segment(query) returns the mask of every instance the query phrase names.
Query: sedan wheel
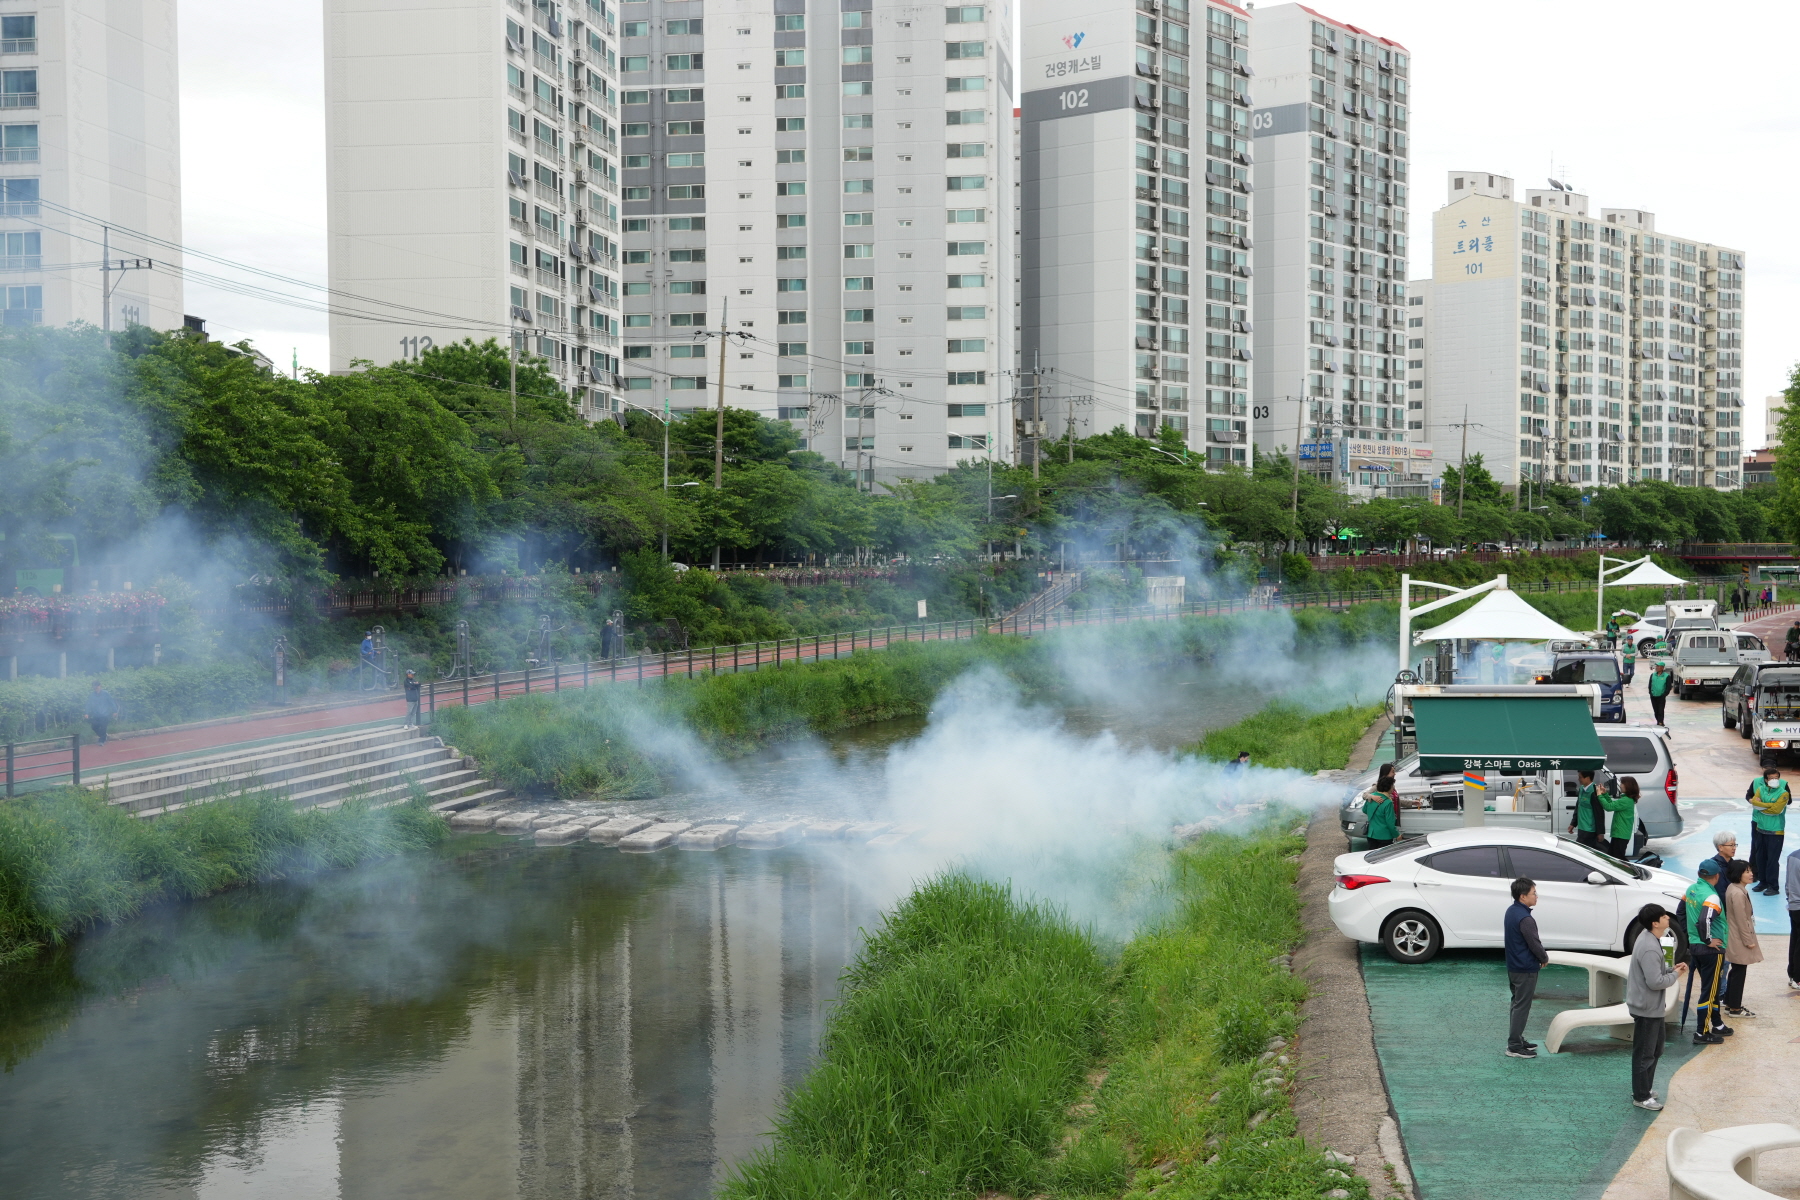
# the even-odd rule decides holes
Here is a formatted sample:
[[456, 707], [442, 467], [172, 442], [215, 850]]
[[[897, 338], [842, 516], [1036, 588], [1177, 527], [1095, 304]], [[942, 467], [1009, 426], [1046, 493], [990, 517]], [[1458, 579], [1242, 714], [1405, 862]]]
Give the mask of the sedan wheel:
[[1441, 950], [1443, 942], [1442, 934], [1436, 922], [1426, 914], [1415, 910], [1409, 910], [1397, 914], [1390, 918], [1382, 933], [1382, 946], [1386, 953], [1397, 962], [1409, 965], [1427, 963]]

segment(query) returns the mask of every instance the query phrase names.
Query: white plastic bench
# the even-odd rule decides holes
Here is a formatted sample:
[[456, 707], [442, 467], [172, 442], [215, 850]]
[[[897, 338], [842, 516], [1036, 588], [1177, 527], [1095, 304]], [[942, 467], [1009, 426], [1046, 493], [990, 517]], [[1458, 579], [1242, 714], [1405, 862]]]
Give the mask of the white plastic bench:
[[1800, 1129], [1785, 1124], [1770, 1123], [1724, 1128], [1708, 1132], [1686, 1127], [1674, 1129], [1666, 1143], [1666, 1164], [1670, 1182], [1670, 1200], [1776, 1200], [1775, 1194], [1756, 1186], [1759, 1154], [1767, 1151], [1800, 1147]]
[[[1557, 1053], [1568, 1034], [1575, 1029], [1586, 1027], [1605, 1027], [1616, 1040], [1631, 1041], [1634, 1030], [1633, 1019], [1624, 1002], [1626, 976], [1630, 965], [1630, 959], [1567, 951], [1548, 951], [1550, 964], [1585, 968], [1589, 976], [1589, 1007], [1565, 1010], [1552, 1018], [1545, 1043], [1548, 1053]], [[1665, 1020], [1675, 1019], [1681, 987], [1674, 986], [1666, 990]]]

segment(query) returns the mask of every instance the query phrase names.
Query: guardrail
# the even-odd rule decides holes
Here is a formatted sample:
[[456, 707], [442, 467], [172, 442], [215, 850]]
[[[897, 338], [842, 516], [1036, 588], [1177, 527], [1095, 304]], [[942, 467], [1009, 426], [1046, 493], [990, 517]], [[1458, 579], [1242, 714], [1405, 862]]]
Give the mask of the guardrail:
[[80, 756], [82, 735], [77, 733], [66, 736], [22, 742], [7, 742], [4, 746], [5, 796], [12, 798], [21, 790], [32, 790], [59, 782], [66, 778], [75, 786], [80, 786], [81, 776]]

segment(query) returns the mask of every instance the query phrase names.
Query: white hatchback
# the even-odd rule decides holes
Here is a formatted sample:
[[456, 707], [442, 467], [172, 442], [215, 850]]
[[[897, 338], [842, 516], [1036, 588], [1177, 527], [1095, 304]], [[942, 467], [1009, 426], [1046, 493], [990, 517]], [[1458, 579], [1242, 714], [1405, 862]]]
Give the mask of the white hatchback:
[[1343, 935], [1360, 941], [1380, 944], [1394, 960], [1408, 964], [1428, 962], [1443, 948], [1501, 948], [1504, 914], [1512, 902], [1510, 883], [1521, 876], [1537, 882], [1539, 898], [1534, 914], [1542, 943], [1548, 949], [1624, 952], [1626, 931], [1644, 904], [1655, 902], [1672, 911], [1692, 882], [1669, 871], [1623, 862], [1558, 835], [1516, 828], [1476, 827], [1436, 832], [1373, 850], [1341, 855], [1333, 862], [1336, 882], [1327, 902], [1332, 921]]

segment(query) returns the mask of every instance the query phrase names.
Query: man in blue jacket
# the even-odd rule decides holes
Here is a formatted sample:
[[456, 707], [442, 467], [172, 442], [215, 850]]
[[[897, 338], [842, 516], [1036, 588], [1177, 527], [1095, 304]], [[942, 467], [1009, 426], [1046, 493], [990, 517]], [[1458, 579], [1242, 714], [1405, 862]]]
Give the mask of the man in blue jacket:
[[1549, 962], [1540, 940], [1532, 911], [1538, 900], [1535, 883], [1526, 877], [1513, 880], [1510, 888], [1514, 902], [1505, 913], [1504, 922], [1505, 955], [1511, 996], [1509, 1035], [1506, 1053], [1508, 1057], [1532, 1059], [1537, 1057], [1535, 1044], [1523, 1038], [1541, 967]]

